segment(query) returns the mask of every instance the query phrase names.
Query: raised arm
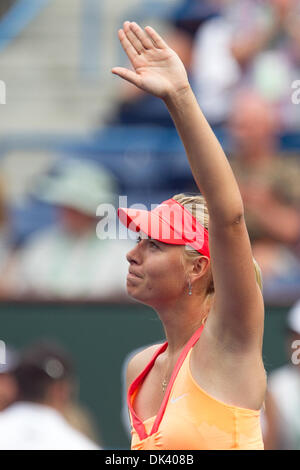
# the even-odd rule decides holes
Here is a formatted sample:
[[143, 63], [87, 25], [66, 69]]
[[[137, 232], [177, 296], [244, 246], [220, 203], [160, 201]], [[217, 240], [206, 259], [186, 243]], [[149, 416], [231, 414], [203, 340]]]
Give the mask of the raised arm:
[[200, 109], [188, 81], [186, 72], [180, 59], [153, 28], [147, 26], [144, 30], [135, 23], [125, 22], [123, 30], [119, 30], [119, 39], [132, 64], [134, 71], [118, 67], [113, 68], [112, 72], [144, 90], [164, 100], [178, 131], [186, 151], [193, 175], [200, 191], [205, 197], [210, 217], [209, 228], [209, 241], [211, 256], [211, 264], [215, 289], [215, 313], [211, 322], [216, 333], [224, 336], [228, 335], [230, 341], [235, 339], [244, 344], [249, 342], [261, 345], [263, 326], [263, 306], [262, 297], [255, 279], [251, 247], [244, 217], [243, 201], [235, 178], [229, 163], [218, 141]]

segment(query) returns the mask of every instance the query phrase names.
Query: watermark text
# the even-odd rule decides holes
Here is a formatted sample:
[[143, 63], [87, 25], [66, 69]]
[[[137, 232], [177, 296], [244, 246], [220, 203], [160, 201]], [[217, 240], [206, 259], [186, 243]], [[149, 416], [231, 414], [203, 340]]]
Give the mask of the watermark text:
[[186, 211], [181, 209], [180, 205], [167, 203], [155, 204], [151, 204], [150, 212], [144, 204], [133, 204], [127, 210], [127, 196], [119, 196], [119, 204], [120, 209], [119, 216], [121, 223], [117, 223], [118, 219], [117, 210], [113, 204], [101, 204], [97, 207], [96, 216], [101, 218], [96, 227], [97, 238], [102, 239], [121, 240], [128, 239], [137, 240], [137, 233], [143, 232], [152, 238], [158, 240], [162, 240], [168, 243], [179, 244], [175, 242], [184, 240], [193, 246], [197, 243], [201, 247], [205, 243], [204, 228], [204, 210], [201, 204], [190, 204]]
[[2, 340], [0, 340], [0, 365], [6, 364], [6, 346], [4, 341]]
[[6, 104], [6, 85], [4, 81], [2, 80], [0, 80], [0, 104]]
[[295, 365], [299, 365], [300, 363], [300, 340], [296, 340], [292, 342], [291, 348], [295, 350], [292, 355], [291, 358], [292, 363]]
[[300, 104], [300, 80], [294, 80], [291, 87], [295, 90], [292, 94], [291, 100], [292, 98], [292, 103], [297, 105]]

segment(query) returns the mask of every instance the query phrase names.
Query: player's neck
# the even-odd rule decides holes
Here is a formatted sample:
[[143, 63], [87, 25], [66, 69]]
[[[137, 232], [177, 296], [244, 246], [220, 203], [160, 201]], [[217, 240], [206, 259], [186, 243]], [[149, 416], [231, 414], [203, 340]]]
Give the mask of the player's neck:
[[163, 325], [167, 342], [168, 340], [168, 353], [171, 355], [177, 354], [177, 352], [181, 350], [191, 337], [196, 330], [200, 327], [207, 316], [212, 305], [212, 297], [208, 296], [202, 297], [194, 295], [194, 299], [190, 296], [180, 302], [177, 301], [176, 305], [170, 305], [162, 307], [157, 311], [159, 317]]

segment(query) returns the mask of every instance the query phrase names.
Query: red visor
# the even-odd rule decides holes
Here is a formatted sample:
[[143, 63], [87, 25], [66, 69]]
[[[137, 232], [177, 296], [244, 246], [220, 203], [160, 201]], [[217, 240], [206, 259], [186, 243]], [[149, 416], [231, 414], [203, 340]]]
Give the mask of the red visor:
[[135, 232], [141, 231], [151, 238], [168, 244], [181, 245], [189, 245], [203, 255], [210, 257], [209, 251], [208, 232], [186, 208], [174, 199], [170, 199], [163, 202], [152, 211], [122, 208], [118, 208], [118, 216], [120, 220], [126, 227]]

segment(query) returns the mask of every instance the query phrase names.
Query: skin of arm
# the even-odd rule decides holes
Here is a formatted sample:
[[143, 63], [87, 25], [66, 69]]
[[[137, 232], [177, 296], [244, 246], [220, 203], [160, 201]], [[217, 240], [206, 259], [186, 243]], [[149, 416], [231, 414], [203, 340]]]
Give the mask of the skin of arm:
[[214, 314], [209, 316], [208, 322], [215, 336], [245, 346], [261, 347], [263, 328], [263, 302], [261, 293], [255, 279], [251, 246], [245, 222], [243, 202], [234, 174], [221, 146], [209, 125], [199, 106], [190, 86], [184, 66], [178, 56], [165, 42], [154, 29], [148, 26], [144, 30], [135, 23], [125, 22], [124, 29], [119, 30], [119, 39], [133, 66], [134, 71], [120, 67], [113, 67], [112, 72], [147, 92], [163, 99], [171, 115], [184, 146], [196, 184], [206, 200], [210, 217], [209, 225], [211, 260], [211, 266], [215, 288]]

